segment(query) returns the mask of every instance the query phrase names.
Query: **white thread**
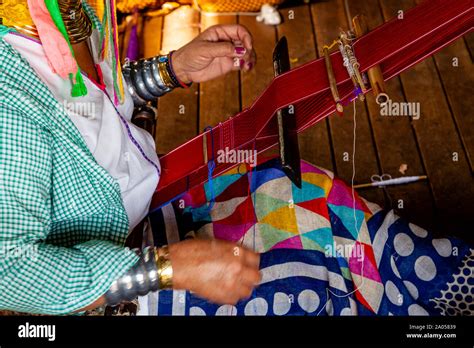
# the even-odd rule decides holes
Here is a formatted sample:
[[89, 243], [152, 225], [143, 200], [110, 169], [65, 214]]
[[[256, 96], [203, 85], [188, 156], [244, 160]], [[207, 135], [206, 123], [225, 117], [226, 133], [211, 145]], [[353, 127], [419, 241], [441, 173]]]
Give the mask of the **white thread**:
[[342, 55], [343, 61], [343, 66], [346, 67], [347, 70], [351, 78], [353, 77], [355, 73], [353, 68], [351, 64], [350, 63], [349, 58], [346, 53], [342, 46], [340, 46], [340, 50]]
[[354, 184], [356, 172], [355, 160], [356, 150], [356, 131], [357, 127], [356, 116], [356, 99], [354, 99], [353, 104], [353, 125], [354, 123], [353, 130], [353, 147], [352, 168], [352, 172], [351, 187], [353, 202], [353, 211], [355, 227], [355, 231], [357, 231], [357, 220], [356, 216], [355, 197], [355, 193]]
[[[357, 126], [356, 117], [357, 113], [356, 106], [356, 102], [357, 98], [354, 98], [353, 103], [353, 135], [352, 170], [351, 187], [353, 202], [353, 211], [355, 231], [359, 231], [357, 229], [356, 205], [354, 184], [356, 172], [355, 160], [356, 150], [356, 134]], [[348, 297], [353, 294], [364, 286], [365, 281], [364, 274], [364, 269], [365, 257], [363, 257], [361, 269], [361, 275], [362, 282], [357, 288], [350, 292], [346, 294], [342, 295], [338, 295], [331, 291], [328, 286], [326, 290], [326, 296], [327, 294], [326, 302], [319, 312], [318, 311], [317, 316], [325, 309], [327, 304], [330, 300], [329, 293], [336, 297], [341, 298]], [[357, 242], [359, 238], [358, 236]]]

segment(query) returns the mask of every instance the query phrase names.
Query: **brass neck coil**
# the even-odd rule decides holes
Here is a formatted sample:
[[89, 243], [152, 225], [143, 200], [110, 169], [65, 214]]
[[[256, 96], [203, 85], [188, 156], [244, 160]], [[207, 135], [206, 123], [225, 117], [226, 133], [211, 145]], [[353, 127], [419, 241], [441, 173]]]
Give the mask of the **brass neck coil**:
[[[59, 0], [58, 3], [62, 19], [64, 23], [71, 44], [78, 44], [86, 40], [91, 36], [93, 28], [92, 22], [85, 12], [81, 0]], [[15, 29], [19, 32], [26, 35], [34, 37], [39, 39], [39, 35], [36, 26], [33, 24], [31, 18], [27, 21], [21, 19], [20, 15], [19, 17], [3, 18], [10, 23], [7, 25]], [[26, 0], [24, 6], [24, 11], [28, 11]], [[5, 16], [5, 11], [0, 11], [1, 15]], [[0, 0], [1, 5], [2, 0]]]
[[92, 23], [90, 19], [85, 12], [82, 4], [81, 0], [59, 0], [58, 2], [62, 18], [66, 28], [71, 44], [78, 44], [88, 39], [92, 33]]

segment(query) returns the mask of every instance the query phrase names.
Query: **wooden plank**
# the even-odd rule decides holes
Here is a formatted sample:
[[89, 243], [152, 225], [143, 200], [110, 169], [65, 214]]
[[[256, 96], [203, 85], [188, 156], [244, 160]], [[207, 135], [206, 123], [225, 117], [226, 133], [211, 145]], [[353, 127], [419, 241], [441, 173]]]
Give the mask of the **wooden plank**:
[[137, 20], [137, 31], [139, 48], [139, 52], [138, 52], [140, 57], [144, 57], [144, 52], [145, 48], [148, 44], [149, 43], [145, 40], [144, 29], [146, 17], [139, 16]]
[[474, 165], [474, 117], [471, 116], [474, 114], [474, 108], [472, 102], [472, 97], [474, 94], [474, 70], [469, 51], [466, 46], [464, 40], [460, 39], [447, 47], [434, 56], [437, 68], [441, 77], [446, 95], [447, 95], [451, 111], [454, 117], [458, 130], [461, 136], [461, 140], [466, 151], [472, 172]]
[[[140, 57], [145, 58], [155, 57], [153, 56], [159, 55], [161, 46], [162, 32], [163, 17], [159, 16], [160, 17], [143, 17], [141, 21], [140, 36]], [[157, 128], [156, 124], [152, 132], [153, 137], [156, 137]]]
[[[124, 63], [128, 50], [129, 42], [131, 33], [133, 26], [133, 20], [131, 15], [128, 16], [123, 19], [127, 22], [124, 32], [120, 34], [119, 39], [119, 47], [120, 55], [122, 63]], [[138, 46], [139, 50], [138, 53], [139, 57], [143, 57], [145, 48], [149, 43], [147, 40], [148, 37], [145, 37], [144, 32], [145, 23], [148, 18], [147, 17], [139, 16], [137, 19], [137, 24]]]
[[[156, 136], [157, 152], [160, 154], [165, 154], [198, 134], [197, 124], [198, 120], [198, 84], [194, 84], [190, 89], [178, 89], [160, 98], [158, 102], [158, 119], [156, 131]], [[163, 36], [161, 48], [161, 52], [179, 48], [199, 33], [198, 27], [199, 21], [199, 16], [197, 12], [193, 12], [190, 8], [183, 7], [164, 17], [163, 30]], [[158, 22], [148, 22], [147, 29], [150, 34], [156, 33], [157, 37], [161, 35], [161, 29]], [[170, 41], [176, 42], [174, 46]]]
[[118, 46], [119, 44], [119, 58], [122, 63], [123, 63], [123, 59], [124, 55], [123, 53], [125, 44], [125, 36], [127, 32], [127, 28], [125, 24], [121, 27], [119, 29]]
[[[200, 90], [200, 103], [199, 126], [201, 133], [207, 126], [214, 126], [219, 123], [236, 114], [240, 111], [239, 80], [239, 72], [236, 71], [209, 82], [201, 83]], [[201, 19], [201, 27], [203, 31], [211, 26], [219, 24], [237, 24], [237, 16], [211, 16], [202, 14]]]
[[[412, 176], [425, 174], [421, 158], [411, 124], [408, 117], [391, 117], [381, 116], [379, 105], [375, 101], [374, 96], [370, 92], [367, 96], [367, 104], [377, 150], [380, 159], [381, 173], [390, 174], [393, 178], [403, 176], [399, 169], [402, 164], [406, 164], [408, 169], [405, 175]], [[399, 215], [425, 228], [433, 228], [434, 210], [434, 203], [428, 182], [418, 182], [409, 185], [388, 187], [387, 192], [390, 198], [392, 208], [396, 210]], [[378, 0], [368, 0], [364, 1], [350, 0], [349, 5], [350, 18], [358, 14], [364, 14], [370, 31], [383, 23], [383, 17], [378, 4]], [[405, 101], [401, 86], [400, 80], [396, 78], [386, 83], [387, 93], [394, 102], [401, 102]], [[367, 190], [360, 190], [363, 196]]]
[[[421, 118], [412, 124], [415, 130], [425, 166], [428, 175], [438, 212], [435, 221], [436, 225], [444, 229], [444, 234], [455, 234], [469, 241], [474, 241], [472, 230], [474, 222], [474, 211], [472, 203], [474, 199], [474, 188], [471, 171], [442, 88], [433, 59], [428, 59], [402, 74], [401, 78], [407, 100], [421, 103]], [[399, 10], [405, 11], [414, 6], [414, 2], [410, 0], [380, 0], [385, 20], [397, 15]]]
[[239, 23], [247, 27], [252, 34], [254, 39], [254, 49], [257, 55], [257, 63], [253, 70], [249, 72], [241, 72], [241, 99], [243, 108], [249, 107], [255, 100], [271, 82], [274, 76], [272, 58], [273, 50], [276, 43], [276, 31], [275, 27], [265, 25], [262, 23], [257, 22], [255, 16], [239, 16]]
[[[278, 28], [278, 34], [280, 38], [286, 36], [288, 40], [290, 57], [292, 69], [316, 58], [317, 54], [315, 44], [315, 39], [312, 27], [311, 11], [309, 6], [299, 6], [281, 10], [284, 21]], [[327, 122], [323, 121], [309, 129], [299, 136], [301, 158], [322, 167], [333, 170], [333, 162], [330, 145]], [[300, 34], [305, 32], [305, 36]]]
[[161, 154], [166, 154], [180, 145], [191, 139], [198, 134], [197, 124], [198, 106], [197, 100], [198, 90], [198, 86], [196, 84], [187, 90], [177, 89], [171, 93], [160, 98], [158, 105], [158, 120], [156, 132], [157, 153]]
[[163, 17], [159, 16], [157, 17], [148, 17], [144, 19], [143, 24], [142, 35], [144, 44], [143, 47], [143, 57], [147, 58], [156, 56], [160, 54], [160, 52], [162, 41], [162, 35]]
[[465, 41], [470, 53], [471, 58], [471, 62], [474, 58], [474, 32], [472, 32], [464, 36]]
[[[121, 35], [121, 44], [119, 49], [121, 62], [124, 63], [125, 61], [127, 51], [128, 47], [128, 43], [130, 38], [131, 29], [132, 27], [130, 22], [127, 22], [124, 31]], [[126, 19], [127, 18], [123, 19], [126, 20]]]
[[182, 6], [164, 17], [164, 23], [162, 33], [162, 43], [161, 52], [166, 53], [178, 49], [194, 39], [200, 32], [200, 13], [190, 6]]
[[[351, 182], [353, 171], [353, 157], [352, 159], [354, 126], [353, 117], [353, 105], [345, 107], [344, 117], [334, 116], [330, 116], [329, 121], [329, 127], [332, 140], [336, 166], [335, 170], [336, 174], [347, 182]], [[370, 181], [370, 177], [374, 174], [380, 173], [380, 169], [377, 163], [377, 154], [375, 148], [365, 104], [358, 101], [356, 104], [356, 110], [357, 114], [356, 118], [357, 128], [356, 135], [357, 139], [355, 161], [356, 172], [355, 179], [355, 183], [363, 183]], [[324, 45], [332, 43], [339, 35], [339, 28], [348, 29], [343, 0], [316, 3], [311, 5], [318, 48], [320, 55]], [[383, 193], [379, 190], [364, 191], [364, 197], [373, 202], [384, 206], [385, 201]]]

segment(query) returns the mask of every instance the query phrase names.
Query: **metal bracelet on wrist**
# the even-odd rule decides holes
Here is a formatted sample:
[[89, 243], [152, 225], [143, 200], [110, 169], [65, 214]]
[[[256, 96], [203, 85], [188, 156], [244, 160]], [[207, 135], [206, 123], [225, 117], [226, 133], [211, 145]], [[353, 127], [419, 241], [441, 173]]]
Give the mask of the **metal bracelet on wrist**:
[[169, 62], [167, 66], [168, 68], [169, 74], [172, 80], [175, 85], [180, 87], [181, 88], [189, 88], [192, 84], [193, 83], [189, 83], [187, 84], [181, 81], [177, 76], [173, 67], [173, 55], [175, 51], [171, 51], [168, 56], [168, 60]]
[[169, 250], [167, 246], [163, 246], [162, 248], [158, 249], [155, 255], [158, 271], [160, 283], [160, 289], [169, 289], [173, 287], [173, 270], [170, 259], [169, 254]]
[[174, 86], [165, 83], [163, 77], [160, 72], [160, 57], [155, 57], [150, 59], [143, 59], [136, 61], [126, 63], [123, 68], [123, 75], [127, 85], [128, 90], [132, 96], [135, 106], [145, 106], [149, 102], [151, 102], [174, 89]]
[[[105, 295], [106, 303], [111, 306], [115, 306], [124, 301], [131, 301], [139, 296], [143, 296], [151, 292], [170, 287], [171, 284], [172, 272], [171, 264], [168, 258], [166, 270], [164, 266], [161, 266], [157, 260], [163, 261], [163, 257], [158, 255], [159, 252], [152, 247], [148, 247], [140, 255], [139, 261], [124, 275], [115, 281]], [[164, 278], [165, 273], [168, 277]]]

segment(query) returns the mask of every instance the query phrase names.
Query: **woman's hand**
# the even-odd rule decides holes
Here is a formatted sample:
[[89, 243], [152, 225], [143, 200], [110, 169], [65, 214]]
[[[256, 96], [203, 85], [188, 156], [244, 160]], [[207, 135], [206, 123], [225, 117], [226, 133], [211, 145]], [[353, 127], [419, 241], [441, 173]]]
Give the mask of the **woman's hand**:
[[235, 304], [240, 300], [250, 297], [253, 290], [260, 281], [259, 265], [260, 259], [259, 255], [251, 251], [227, 242], [215, 240], [189, 240], [169, 246], [171, 263], [173, 268], [173, 288], [189, 290], [201, 297], [218, 304]]
[[185, 83], [196, 82], [196, 83], [208, 81], [233, 71], [238, 70], [243, 70], [247, 71], [252, 69], [256, 61], [256, 56], [252, 44], [252, 37], [249, 31], [244, 27], [240, 25], [218, 25], [209, 28], [188, 44], [173, 53], [173, 58], [172, 62], [175, 73], [180, 80]]

